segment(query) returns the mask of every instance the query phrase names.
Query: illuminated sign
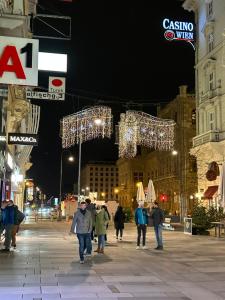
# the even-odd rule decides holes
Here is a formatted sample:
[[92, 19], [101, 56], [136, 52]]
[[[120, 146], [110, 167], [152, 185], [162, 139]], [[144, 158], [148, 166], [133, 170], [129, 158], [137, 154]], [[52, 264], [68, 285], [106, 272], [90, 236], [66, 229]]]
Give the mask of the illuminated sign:
[[39, 42], [38, 40], [22, 38], [10, 37], [0, 36], [0, 83], [11, 84], [37, 86], [38, 82], [38, 54]]
[[177, 40], [186, 41], [190, 43], [193, 47], [195, 49], [194, 44], [193, 46], [194, 36], [194, 27], [193, 23], [189, 22], [186, 22], [174, 21], [167, 18], [166, 17], [163, 21], [163, 28], [165, 29], [164, 36], [166, 40], [170, 41]]
[[67, 72], [67, 54], [50, 53], [44, 52], [39, 52], [38, 55], [38, 70], [48, 71], [63, 72]]
[[27, 145], [37, 146], [38, 144], [38, 136], [35, 134], [25, 134], [13, 133], [9, 133], [8, 136], [8, 144], [12, 144]]

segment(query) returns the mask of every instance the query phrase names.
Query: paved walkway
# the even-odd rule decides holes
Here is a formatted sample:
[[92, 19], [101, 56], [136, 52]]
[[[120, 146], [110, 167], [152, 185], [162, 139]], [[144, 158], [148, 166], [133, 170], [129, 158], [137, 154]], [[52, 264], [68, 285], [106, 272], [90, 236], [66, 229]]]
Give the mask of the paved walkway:
[[89, 300], [98, 299], [107, 300], [124, 299], [141, 300], [145, 299], [194, 300], [208, 300], [225, 299], [225, 239], [218, 239], [213, 237], [193, 236], [187, 236], [180, 232], [164, 232], [165, 242], [165, 248], [164, 252], [153, 250], [155, 246], [153, 231], [148, 231], [148, 242], [149, 250], [135, 250], [135, 243], [136, 235], [135, 226], [127, 225], [123, 242], [116, 242], [113, 229], [109, 229], [109, 245], [105, 248], [106, 255], [96, 254], [83, 265], [79, 265], [78, 246], [75, 236], [68, 236], [69, 223], [44, 221], [37, 224], [24, 224], [18, 239], [18, 249], [8, 254], [0, 253], [0, 300], [15, 300], [19, 299], [30, 300], [56, 300], [60, 299], [67, 300]]

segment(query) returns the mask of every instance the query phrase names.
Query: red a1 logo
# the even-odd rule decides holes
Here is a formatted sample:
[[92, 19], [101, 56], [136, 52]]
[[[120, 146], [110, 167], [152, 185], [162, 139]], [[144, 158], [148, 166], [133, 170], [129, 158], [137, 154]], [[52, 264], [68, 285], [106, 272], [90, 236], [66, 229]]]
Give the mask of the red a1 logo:
[[39, 41], [32, 39], [20, 38], [0, 36], [0, 83], [21, 85], [34, 86], [38, 86], [38, 55]]

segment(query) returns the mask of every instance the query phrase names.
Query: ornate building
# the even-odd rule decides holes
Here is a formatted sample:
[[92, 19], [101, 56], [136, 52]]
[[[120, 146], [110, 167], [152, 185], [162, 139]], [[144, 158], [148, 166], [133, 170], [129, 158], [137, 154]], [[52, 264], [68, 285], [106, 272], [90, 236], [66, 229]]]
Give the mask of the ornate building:
[[166, 119], [172, 119], [176, 122], [175, 137], [175, 147], [173, 152], [167, 151], [159, 151], [149, 150], [142, 148], [141, 154], [132, 160], [118, 159], [117, 164], [119, 171], [119, 200], [122, 205], [132, 207], [137, 193], [137, 182], [142, 181], [145, 187], [147, 187], [149, 179], [153, 180], [158, 200], [163, 201], [162, 206], [166, 209], [173, 213], [176, 212], [185, 215], [192, 207], [192, 202], [193, 196], [197, 190], [196, 165], [194, 157], [189, 154], [192, 143], [192, 139], [195, 134], [195, 98], [193, 94], [187, 94], [187, 86], [181, 86], [179, 95], [164, 107], [158, 111], [158, 117]]
[[[37, 133], [39, 125], [40, 111], [40, 107], [31, 104], [29, 100], [26, 99], [26, 87], [22, 86], [12, 85], [6, 86], [8, 85], [0, 85], [1, 91], [0, 97], [1, 113], [0, 119], [1, 124], [0, 160], [1, 192], [1, 199], [11, 198], [18, 205], [20, 209], [23, 209], [24, 191], [25, 184], [24, 180], [26, 172], [31, 166], [29, 159], [32, 148], [32, 146], [16, 145], [7, 145], [7, 139], [8, 133]], [[1, 14], [0, 23], [0, 35], [5, 36], [27, 38], [32, 36], [30, 26], [31, 20], [31, 16], [36, 13], [36, 9], [37, 1], [33, 0], [12, 1], [4, 0], [0, 0], [0, 10]]]
[[206, 174], [212, 162], [216, 162], [220, 166], [225, 160], [225, 70], [225, 20], [224, 16], [225, 12], [225, 0], [186, 0], [183, 4], [184, 9], [195, 12], [196, 32], [196, 64], [195, 68], [196, 86], [196, 102], [197, 130], [196, 135], [193, 139], [193, 146], [191, 153], [196, 156], [198, 169], [198, 191], [199, 197], [212, 198], [217, 189], [219, 177], [206, 178]]

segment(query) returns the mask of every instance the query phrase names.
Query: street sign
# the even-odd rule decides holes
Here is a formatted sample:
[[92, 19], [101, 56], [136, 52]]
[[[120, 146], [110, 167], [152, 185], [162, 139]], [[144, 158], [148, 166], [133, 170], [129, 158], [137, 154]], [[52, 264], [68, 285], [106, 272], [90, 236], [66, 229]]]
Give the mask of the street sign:
[[52, 93], [45, 92], [33, 91], [27, 91], [26, 94], [27, 98], [33, 99], [50, 100], [54, 100], [61, 101], [65, 100], [65, 96], [64, 94]]
[[192, 235], [192, 218], [190, 218], [184, 217], [184, 234], [187, 234]]
[[38, 86], [38, 55], [39, 41], [34, 39], [30, 39], [13, 37], [0, 36], [0, 83], [8, 84], [12, 84], [32, 86]]
[[8, 95], [8, 89], [0, 89], [0, 97], [7, 97]]
[[49, 93], [61, 93], [65, 94], [65, 81], [66, 81], [65, 77], [54, 77], [50, 76], [49, 79], [49, 90], [48, 88]]

